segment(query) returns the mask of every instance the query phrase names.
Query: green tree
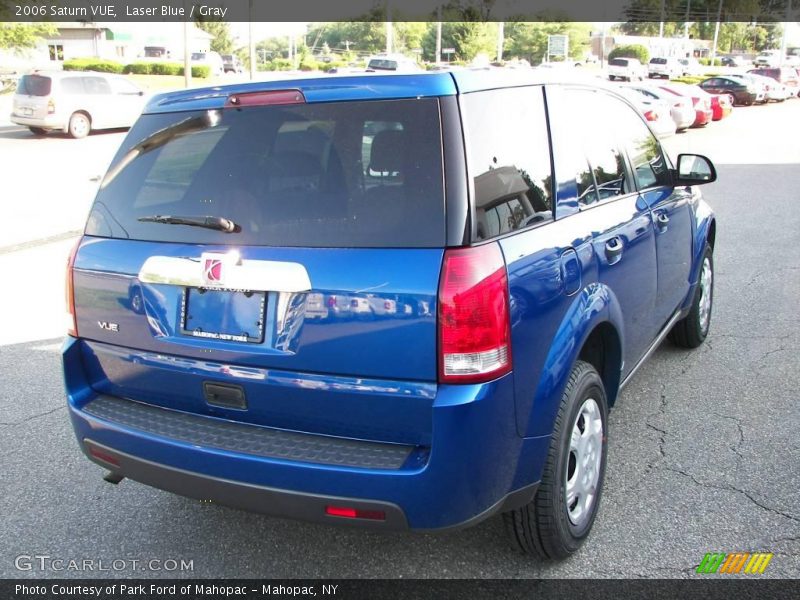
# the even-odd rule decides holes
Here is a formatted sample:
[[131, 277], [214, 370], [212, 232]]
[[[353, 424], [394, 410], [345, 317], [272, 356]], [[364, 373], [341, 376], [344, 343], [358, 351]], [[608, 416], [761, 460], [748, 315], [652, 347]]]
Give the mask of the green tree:
[[546, 55], [548, 42], [548, 35], [567, 35], [569, 43], [569, 58], [576, 59], [581, 59], [586, 55], [590, 42], [590, 25], [586, 23], [564, 22], [515, 22], [506, 24], [505, 29], [504, 55], [509, 58], [523, 58], [532, 63], [540, 63]]
[[55, 26], [49, 23], [26, 24], [20, 23], [0, 23], [0, 48], [19, 49], [33, 48], [40, 42], [42, 38], [55, 34], [57, 30]]
[[[462, 61], [470, 61], [482, 52], [492, 58], [496, 52], [497, 30], [497, 22], [473, 22], [463, 21], [461, 22], [446, 22], [442, 24], [442, 48], [452, 47], [456, 52], [450, 59]], [[435, 60], [436, 36], [436, 24], [430, 24], [422, 40], [423, 55], [425, 59], [431, 61]]]
[[221, 54], [229, 54], [233, 52], [234, 44], [230, 34], [229, 24], [223, 21], [199, 21], [195, 23], [199, 28], [213, 36], [210, 46], [210, 49]]

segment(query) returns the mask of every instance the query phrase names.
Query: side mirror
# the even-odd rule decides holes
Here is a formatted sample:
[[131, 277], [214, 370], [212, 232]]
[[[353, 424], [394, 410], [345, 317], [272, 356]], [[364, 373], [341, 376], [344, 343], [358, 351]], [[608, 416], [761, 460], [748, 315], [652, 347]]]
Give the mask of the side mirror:
[[677, 161], [677, 167], [674, 173], [674, 184], [676, 187], [681, 186], [688, 186], [704, 184], [715, 181], [717, 177], [713, 163], [705, 156], [693, 154], [679, 154]]

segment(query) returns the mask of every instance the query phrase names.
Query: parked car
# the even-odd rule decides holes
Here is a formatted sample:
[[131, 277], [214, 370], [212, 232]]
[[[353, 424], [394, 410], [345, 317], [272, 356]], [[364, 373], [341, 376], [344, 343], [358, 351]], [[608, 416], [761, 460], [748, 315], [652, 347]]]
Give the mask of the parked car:
[[771, 101], [782, 102], [789, 97], [789, 92], [785, 85], [778, 82], [771, 78], [752, 73], [745, 73], [743, 74], [728, 74], [727, 77], [747, 82], [751, 82], [755, 84], [757, 91], [757, 101], [765, 103]]
[[193, 65], [208, 66], [211, 76], [218, 76], [224, 74], [224, 62], [221, 55], [214, 51], [210, 51], [206, 52], [193, 52], [191, 55], [191, 61]]
[[730, 55], [721, 57], [721, 65], [728, 67], [744, 67], [748, 62], [742, 56], [734, 55]]
[[654, 57], [650, 59], [648, 66], [648, 74], [649, 78], [657, 78], [655, 77], [670, 79], [674, 77], [679, 77], [682, 73], [682, 65], [679, 63], [677, 58], [671, 57]]
[[366, 71], [389, 71], [401, 73], [408, 72], [419, 72], [422, 70], [414, 59], [397, 54], [390, 54], [388, 55], [383, 54], [370, 57], [367, 61]]
[[680, 83], [672, 83], [668, 85], [664, 84], [659, 87], [664, 90], [677, 96], [682, 96], [690, 99], [695, 110], [695, 120], [692, 127], [701, 127], [706, 125], [713, 120], [714, 114], [711, 104], [711, 100], [710, 95], [697, 86], [692, 86]]
[[223, 73], [231, 73], [238, 74], [243, 72], [243, 66], [241, 62], [237, 56], [233, 54], [223, 54], [221, 56], [223, 63]]
[[721, 95], [717, 94], [709, 94], [712, 111], [712, 121], [718, 121], [730, 115], [733, 109], [733, 104], [731, 103], [730, 96], [726, 94]]
[[671, 136], [676, 133], [677, 127], [671, 116], [671, 107], [668, 102], [657, 99], [647, 98], [633, 88], [627, 85], [618, 87], [618, 92], [632, 103], [640, 112], [644, 117], [654, 134], [660, 139]]
[[757, 55], [753, 62], [754, 66], [759, 67], [779, 67], [781, 62], [781, 54], [779, 50], [768, 50]]
[[800, 78], [798, 78], [797, 70], [790, 67], [778, 67], [774, 68], [758, 68], [747, 71], [748, 73], [768, 77], [778, 82], [786, 87], [790, 96], [795, 96], [800, 95]]
[[681, 74], [685, 76], [692, 76], [701, 75], [704, 70], [702, 65], [694, 58], [683, 58], [678, 60], [681, 66]]
[[[69, 258], [67, 277], [69, 333], [62, 350], [69, 413], [80, 448], [118, 484], [124, 477], [186, 496], [279, 516], [382, 530], [430, 530], [472, 525], [501, 512], [514, 547], [542, 557], [563, 558], [577, 551], [591, 531], [602, 495], [608, 446], [608, 410], [645, 360], [668, 335], [680, 347], [697, 348], [708, 335], [713, 303], [715, 216], [695, 186], [715, 180], [715, 168], [705, 156], [681, 154], [674, 165], [634, 106], [615, 92], [581, 84], [543, 83], [542, 74], [498, 69], [377, 77], [295, 79], [186, 90], [156, 96], [123, 142], [101, 185], [84, 232]], [[382, 318], [305, 324], [304, 301], [309, 294], [403, 298], [406, 304], [429, 307], [412, 318], [387, 310]], [[370, 140], [368, 162], [364, 164], [364, 129], [385, 124]], [[659, 374], [657, 385], [669, 387], [671, 375]]]
[[631, 81], [642, 80], [647, 74], [647, 70], [637, 59], [631, 58], [614, 58], [608, 60], [608, 74], [609, 80], [616, 80]]
[[142, 89], [123, 77], [97, 72], [37, 71], [23, 76], [19, 79], [13, 99], [10, 119], [13, 123], [27, 127], [36, 135], [43, 135], [52, 131], [61, 131], [75, 138], [83, 138], [93, 130], [131, 127], [139, 116], [148, 99]]
[[632, 89], [649, 99], [658, 100], [668, 103], [670, 106], [670, 113], [676, 127], [676, 131], [682, 131], [692, 126], [696, 119], [695, 109], [691, 99], [684, 96], [678, 96], [661, 88], [654, 86], [641, 83], [632, 83], [627, 85]]
[[699, 83], [698, 86], [707, 92], [714, 94], [723, 94], [728, 96], [729, 104], [732, 106], [736, 104], [745, 105], [751, 105], [757, 101], [759, 94], [755, 83], [751, 83], [741, 79], [723, 76], [709, 78]]

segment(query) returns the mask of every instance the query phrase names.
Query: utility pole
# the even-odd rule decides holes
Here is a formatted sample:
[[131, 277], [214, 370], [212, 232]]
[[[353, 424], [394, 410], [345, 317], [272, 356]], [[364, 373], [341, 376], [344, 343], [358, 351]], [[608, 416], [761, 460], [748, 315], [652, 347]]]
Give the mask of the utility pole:
[[659, 38], [663, 38], [664, 31], [665, 9], [665, 0], [661, 0], [660, 22], [659, 25]]
[[712, 48], [711, 63], [710, 63], [713, 68], [716, 56], [718, 39], [719, 35], [720, 23], [722, 8], [723, 0], [719, 0], [715, 30]]
[[250, 12], [251, 12], [248, 32], [249, 40], [250, 80], [254, 81], [257, 68], [256, 49], [253, 31], [252, 8], [253, 4], [253, 0], [250, 0], [249, 4]]
[[393, 26], [390, 15], [388, 13], [388, 3], [387, 5], [387, 20], [385, 24], [386, 46], [386, 54], [388, 55], [392, 53], [393, 39]]
[[498, 27], [497, 50], [497, 61], [500, 62], [503, 60], [504, 32], [504, 22], [499, 22]]
[[791, 12], [791, 0], [788, 0], [787, 3], [785, 17], [785, 21], [783, 25], [783, 29], [780, 53], [780, 66], [783, 66], [786, 60], [787, 38], [787, 26], [789, 23]]
[[436, 46], [435, 62], [437, 65], [441, 63], [442, 37], [441, 4], [437, 8], [437, 19]]
[[687, 0], [687, 5], [685, 14], [684, 27], [684, 38], [689, 38], [689, 20], [690, 14], [691, 0]]
[[190, 34], [190, 29], [193, 25], [189, 21], [185, 21], [183, 29], [184, 45], [184, 80], [185, 88], [189, 88], [191, 84], [191, 53], [189, 44]]

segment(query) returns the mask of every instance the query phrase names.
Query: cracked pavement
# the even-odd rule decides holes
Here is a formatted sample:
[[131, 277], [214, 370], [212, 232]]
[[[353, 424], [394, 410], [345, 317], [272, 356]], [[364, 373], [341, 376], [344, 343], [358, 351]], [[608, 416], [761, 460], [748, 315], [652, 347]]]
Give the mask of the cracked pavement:
[[[57, 338], [0, 347], [0, 453], [2, 457], [0, 507], [5, 523], [0, 533], [0, 577], [106, 576], [102, 573], [19, 572], [13, 567], [16, 555], [37, 553], [63, 558], [168, 558], [194, 560], [193, 577], [613, 577], [690, 578], [706, 552], [766, 551], [775, 554], [764, 577], [800, 578], [800, 413], [798, 409], [800, 332], [797, 299], [800, 294], [800, 211], [797, 206], [800, 172], [796, 165], [720, 164], [719, 181], [703, 190], [718, 214], [715, 302], [710, 335], [704, 346], [690, 353], [665, 342], [624, 390], [610, 416], [608, 471], [599, 516], [589, 541], [573, 558], [559, 564], [541, 564], [507, 550], [500, 519], [490, 519], [471, 529], [451, 533], [383, 535], [284, 521], [199, 503], [126, 481], [115, 487], [102, 481], [102, 470], [84, 458], [75, 443], [64, 406]], [[792, 140], [797, 141], [800, 101], [787, 102], [794, 115]], [[157, 577], [175, 574], [122, 572], [117, 575]], [[0, 312], [2, 320], [19, 317]]]

